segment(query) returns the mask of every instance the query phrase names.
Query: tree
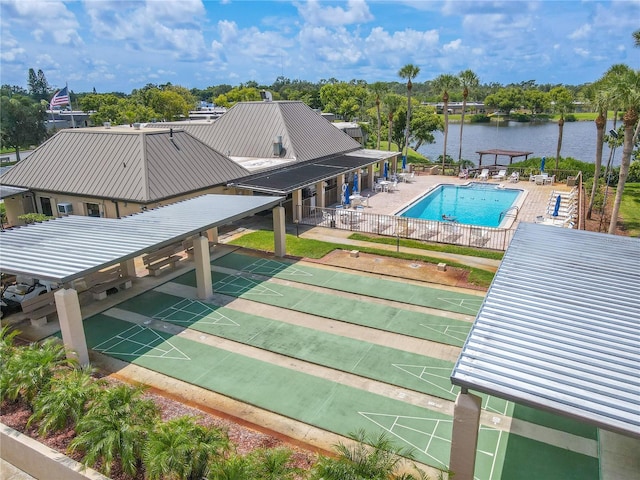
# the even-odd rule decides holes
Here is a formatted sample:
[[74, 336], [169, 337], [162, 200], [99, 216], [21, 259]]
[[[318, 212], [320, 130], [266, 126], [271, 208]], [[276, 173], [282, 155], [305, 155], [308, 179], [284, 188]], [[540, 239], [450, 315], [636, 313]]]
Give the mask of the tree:
[[437, 130], [443, 130], [443, 122], [440, 116], [435, 113], [433, 107], [417, 106], [414, 110], [411, 124], [412, 138], [417, 141], [413, 148], [414, 150], [418, 150], [420, 146], [426, 143], [434, 143], [435, 139], [433, 132]]
[[118, 458], [124, 472], [130, 475], [135, 475], [139, 467], [146, 435], [153, 427], [159, 415], [157, 407], [152, 401], [142, 398], [143, 387], [131, 387], [127, 385], [121, 385], [104, 390], [92, 403], [86, 414], [76, 425], [77, 435], [70, 444], [70, 451], [84, 451], [83, 464], [94, 468], [99, 462], [104, 473], [109, 476], [114, 463]]
[[47, 135], [45, 123], [46, 117], [46, 108], [40, 103], [35, 103], [27, 97], [15, 95], [10, 98], [6, 97], [0, 98], [0, 143], [3, 148], [12, 148], [16, 150], [16, 159], [20, 162], [20, 149], [40, 144], [45, 139]]
[[523, 92], [523, 104], [526, 108], [530, 110], [531, 114], [534, 115], [539, 114], [549, 109], [549, 99], [547, 93], [537, 89], [528, 89]]
[[522, 90], [518, 88], [511, 87], [509, 88], [501, 88], [494, 93], [485, 97], [485, 106], [496, 108], [500, 111], [508, 115], [511, 111], [519, 107], [523, 104], [523, 98], [524, 98]]
[[402, 97], [396, 94], [391, 93], [386, 95], [383, 99], [383, 103], [387, 114], [388, 124], [388, 150], [391, 151], [392, 140], [393, 132], [393, 127], [394, 117], [400, 107], [402, 101]]
[[559, 163], [563, 134], [563, 129], [565, 121], [565, 115], [573, 110], [573, 95], [566, 87], [554, 87], [549, 93], [549, 97], [552, 103], [553, 112], [560, 114], [560, 118], [558, 121], [558, 136], [555, 169], [557, 173]]
[[185, 416], [164, 422], [159, 422], [150, 434], [144, 449], [143, 458], [147, 478], [152, 480], [171, 479], [199, 480], [209, 475], [209, 466], [218, 459], [222, 458], [229, 448], [229, 440], [226, 433], [216, 428], [199, 425], [194, 417]]
[[405, 144], [406, 150], [404, 155], [406, 156], [408, 152], [408, 145], [410, 130], [411, 108], [411, 102], [412, 80], [418, 75], [420, 71], [419, 67], [412, 64], [408, 64], [399, 69], [398, 75], [402, 78], [407, 80], [407, 110], [406, 119]]
[[216, 105], [228, 108], [239, 102], [254, 101], [260, 101], [261, 99], [260, 93], [258, 89], [253, 87], [236, 87], [214, 98], [213, 101]]
[[30, 68], [28, 72], [28, 80], [29, 94], [35, 102], [39, 102], [42, 100], [49, 100], [49, 97], [51, 89], [42, 70], [40, 68], [36, 73], [33, 68]]
[[632, 153], [634, 146], [637, 141], [640, 128], [639, 116], [640, 108], [640, 71], [629, 69], [624, 74], [612, 80], [609, 87], [611, 96], [613, 101], [620, 104], [625, 111], [623, 116], [624, 132], [623, 152], [619, 175], [619, 178], [608, 233], [613, 234], [615, 233], [622, 197], [630, 167]]
[[377, 142], [376, 147], [379, 151], [380, 147], [381, 118], [381, 107], [380, 109], [381, 101], [381, 96], [387, 91], [386, 85], [382, 82], [374, 82], [370, 87], [375, 97], [375, 101], [377, 117]]
[[467, 100], [469, 93], [469, 89], [478, 87], [479, 80], [476, 74], [472, 70], [468, 69], [460, 72], [458, 75], [460, 83], [463, 89], [463, 105], [461, 119], [459, 143], [458, 161], [462, 160], [463, 131], [465, 120]]
[[449, 91], [459, 87], [460, 81], [458, 77], [450, 74], [441, 74], [433, 81], [433, 85], [442, 95], [444, 119], [444, 138], [443, 147], [442, 170], [442, 174], [444, 174], [447, 155], [448, 122], [448, 113]]
[[634, 40], [634, 46], [636, 47], [640, 47], [640, 29], [635, 31], [634, 31], [632, 35]]
[[356, 85], [344, 82], [330, 83], [323, 85], [320, 89], [320, 97], [323, 107], [323, 111], [334, 113], [346, 121], [350, 121], [359, 114], [361, 105], [360, 99], [367, 96], [367, 89], [360, 85]]

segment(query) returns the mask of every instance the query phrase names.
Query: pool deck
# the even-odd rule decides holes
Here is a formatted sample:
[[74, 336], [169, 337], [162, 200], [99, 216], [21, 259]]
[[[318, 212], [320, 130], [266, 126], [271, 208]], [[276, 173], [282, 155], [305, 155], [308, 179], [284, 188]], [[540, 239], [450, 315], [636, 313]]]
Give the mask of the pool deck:
[[[397, 191], [391, 192], [374, 192], [366, 188], [360, 193], [366, 198], [369, 194], [367, 213], [392, 215], [404, 207], [421, 197], [428, 191], [440, 184], [464, 185], [477, 180], [471, 179], [461, 179], [457, 177], [436, 175], [416, 175], [411, 182], [399, 182]], [[564, 183], [555, 183], [551, 185], [537, 185], [526, 178], [516, 183], [505, 181], [490, 180], [481, 183], [492, 185], [502, 185], [506, 188], [520, 189], [526, 191], [526, 197], [522, 200], [522, 205], [512, 227], [515, 228], [519, 222], [534, 222], [537, 216], [544, 215], [551, 195], [553, 191], [568, 191], [572, 189]]]

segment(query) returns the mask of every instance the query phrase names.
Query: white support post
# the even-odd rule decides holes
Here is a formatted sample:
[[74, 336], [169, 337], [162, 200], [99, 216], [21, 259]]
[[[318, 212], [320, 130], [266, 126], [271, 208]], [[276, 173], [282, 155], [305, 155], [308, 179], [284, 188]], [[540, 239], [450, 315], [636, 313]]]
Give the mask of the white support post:
[[481, 409], [481, 398], [468, 392], [465, 388], [458, 395], [455, 403], [449, 469], [456, 480], [474, 480], [474, 474]]
[[194, 261], [196, 269], [196, 273], [197, 295], [199, 299], [206, 299], [213, 295], [212, 278], [210, 259], [208, 236], [198, 236], [193, 240], [194, 254]]
[[285, 211], [284, 207], [278, 206], [273, 208], [273, 225], [274, 239], [275, 251], [274, 253], [276, 257], [284, 257], [286, 254], [286, 240], [285, 217]]
[[73, 289], [67, 289], [61, 288], [55, 292], [54, 297], [64, 345], [68, 349], [67, 358], [76, 358], [80, 364], [84, 366], [89, 364], [89, 358], [85, 335], [83, 327], [82, 318], [77, 291]]

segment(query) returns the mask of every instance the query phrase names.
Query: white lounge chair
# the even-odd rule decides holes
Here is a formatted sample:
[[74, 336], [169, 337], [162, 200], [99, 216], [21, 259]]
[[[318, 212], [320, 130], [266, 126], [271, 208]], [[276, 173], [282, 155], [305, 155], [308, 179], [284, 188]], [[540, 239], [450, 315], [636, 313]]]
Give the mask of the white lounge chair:
[[483, 169], [479, 175], [477, 175], [477, 179], [481, 180], [482, 181], [487, 181], [489, 177], [489, 169]]
[[509, 182], [513, 183], [517, 183], [519, 180], [519, 172], [515, 171], [509, 176]]
[[507, 172], [506, 169], [500, 169], [498, 173], [493, 175], [492, 178], [492, 179], [499, 180], [505, 180]]
[[479, 227], [471, 227], [470, 232], [470, 244], [476, 246], [483, 246], [489, 241], [491, 237], [488, 232], [483, 229]]

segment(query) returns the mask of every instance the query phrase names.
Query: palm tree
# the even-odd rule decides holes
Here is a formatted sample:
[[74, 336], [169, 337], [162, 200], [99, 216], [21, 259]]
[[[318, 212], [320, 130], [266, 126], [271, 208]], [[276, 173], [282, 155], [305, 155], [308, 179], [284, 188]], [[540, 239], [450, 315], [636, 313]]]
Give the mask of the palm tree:
[[146, 435], [153, 427], [159, 415], [157, 408], [153, 401], [142, 398], [143, 388], [120, 385], [104, 390], [92, 403], [86, 415], [80, 419], [76, 426], [77, 435], [70, 444], [70, 451], [84, 451], [83, 465], [93, 467], [100, 463], [105, 474], [109, 476], [114, 463], [119, 460], [125, 474], [135, 475], [139, 467]]
[[381, 101], [381, 96], [386, 90], [386, 85], [382, 82], [374, 82], [370, 87], [375, 96], [375, 102], [377, 114], [377, 145], [376, 147], [379, 151], [380, 147], [380, 142], [381, 120], [381, 111], [380, 107]]
[[0, 377], [0, 400], [7, 400], [15, 401], [19, 398], [24, 399], [28, 406], [32, 408], [37, 395], [49, 390], [55, 372], [61, 368], [78, 365], [74, 360], [67, 359], [67, 353], [64, 346], [55, 339], [46, 339], [42, 344], [34, 343], [16, 350], [3, 367]]
[[563, 131], [565, 120], [565, 115], [573, 110], [573, 96], [571, 92], [564, 87], [555, 87], [549, 92], [549, 96], [552, 102], [554, 111], [560, 114], [560, 118], [558, 122], [558, 127], [559, 129], [557, 146], [555, 170], [557, 172], [559, 164], [560, 154], [562, 145]]
[[599, 114], [595, 120], [597, 132], [596, 145], [596, 153], [594, 169], [594, 176], [591, 194], [586, 216], [587, 220], [591, 218], [592, 212], [599, 183], [599, 179], [601, 171], [602, 161], [602, 157], [604, 142], [604, 132], [606, 125], [609, 100], [605, 92], [602, 80], [593, 84], [585, 89], [585, 93], [591, 104]]
[[610, 85], [612, 100], [619, 103], [625, 111], [623, 118], [624, 130], [624, 139], [622, 160], [619, 175], [619, 179], [608, 232], [610, 234], [614, 234], [616, 229], [618, 215], [627, 176], [628, 176], [633, 148], [638, 138], [640, 127], [640, 123], [638, 122], [640, 109], [640, 71], [629, 69], [625, 74], [620, 77], [615, 79]]
[[255, 477], [255, 467], [251, 459], [247, 456], [243, 456], [235, 454], [228, 458], [219, 460], [211, 465], [211, 470], [208, 476], [209, 480], [253, 480]]
[[159, 480], [165, 478], [172, 478], [188, 480], [198, 480], [209, 475], [209, 466], [216, 460], [223, 457], [225, 453], [229, 448], [229, 440], [226, 433], [216, 428], [199, 425], [194, 417], [185, 416], [164, 422], [159, 422], [149, 436], [143, 452], [143, 460], [147, 477], [152, 480]]
[[296, 478], [297, 475], [301, 473], [301, 470], [292, 466], [290, 462], [293, 452], [287, 448], [273, 448], [271, 449], [259, 449], [251, 452], [250, 457], [254, 465], [256, 480], [288, 480]]
[[412, 80], [418, 75], [420, 71], [419, 67], [412, 64], [407, 64], [400, 69], [398, 73], [399, 76], [404, 79], [407, 79], [407, 113], [405, 135], [405, 158], [408, 154], [408, 149], [410, 129], [411, 109], [411, 102]]
[[460, 81], [458, 77], [450, 74], [441, 74], [433, 81], [433, 85], [436, 90], [442, 93], [444, 120], [444, 141], [442, 163], [442, 175], [445, 171], [445, 164], [447, 156], [448, 121], [448, 112], [449, 90], [459, 87]]
[[383, 99], [383, 103], [385, 107], [387, 113], [388, 123], [388, 150], [391, 151], [392, 138], [393, 128], [393, 120], [396, 113], [400, 107], [402, 97], [396, 94], [391, 93], [386, 95]]
[[466, 107], [470, 88], [475, 88], [479, 85], [479, 80], [476, 74], [472, 70], [468, 69], [460, 72], [458, 75], [460, 83], [463, 88], [463, 105], [461, 119], [460, 131], [459, 146], [458, 161], [460, 162], [462, 159], [463, 131], [465, 121]]
[[321, 457], [313, 470], [311, 478], [315, 480], [384, 480], [400, 478], [398, 472], [403, 465], [405, 461], [402, 457], [412, 459], [410, 451], [395, 446], [384, 432], [374, 439], [368, 436], [362, 429], [348, 436], [356, 442], [351, 446], [340, 443], [334, 446], [338, 457]]
[[51, 389], [41, 392], [35, 400], [34, 411], [29, 420], [28, 425], [34, 422], [39, 423], [39, 434], [45, 436], [53, 431], [60, 431], [69, 426], [74, 427], [85, 413], [87, 409], [89, 401], [97, 395], [103, 383], [93, 379], [91, 367], [80, 368], [66, 372], [62, 375], [58, 375], [52, 383]]
[[640, 29], [633, 32], [634, 44], [635, 47], [640, 47]]

